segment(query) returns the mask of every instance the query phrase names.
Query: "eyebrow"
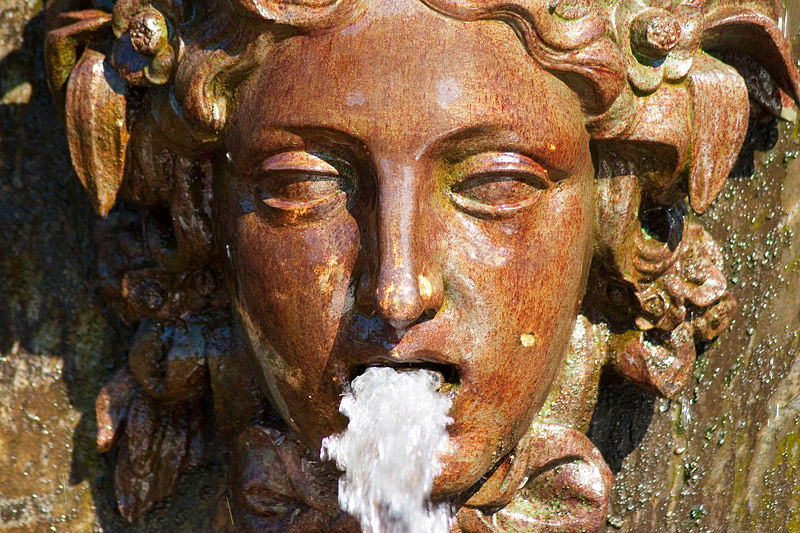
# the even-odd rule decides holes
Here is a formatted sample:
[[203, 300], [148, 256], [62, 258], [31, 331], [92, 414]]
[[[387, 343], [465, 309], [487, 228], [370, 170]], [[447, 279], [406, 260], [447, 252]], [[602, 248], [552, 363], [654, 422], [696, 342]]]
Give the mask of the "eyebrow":
[[325, 126], [309, 125], [274, 125], [261, 131], [267, 134], [256, 138], [240, 146], [233, 161], [233, 170], [239, 172], [247, 172], [249, 168], [254, 170], [261, 167], [265, 160], [285, 152], [303, 151], [310, 150], [310, 145], [323, 138], [330, 140], [354, 153], [348, 154], [362, 158], [369, 155], [366, 144], [359, 138], [343, 130]]
[[439, 153], [446, 152], [451, 146], [480, 139], [498, 129], [495, 125], [471, 125], [469, 126], [460, 126], [441, 135], [429, 142], [425, 144], [417, 155], [417, 159], [428, 153]]

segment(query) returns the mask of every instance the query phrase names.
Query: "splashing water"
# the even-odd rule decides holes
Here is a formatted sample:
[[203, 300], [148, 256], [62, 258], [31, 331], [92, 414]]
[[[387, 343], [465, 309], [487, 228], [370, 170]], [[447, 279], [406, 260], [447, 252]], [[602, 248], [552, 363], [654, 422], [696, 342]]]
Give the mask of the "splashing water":
[[450, 531], [452, 512], [448, 504], [432, 504], [429, 499], [434, 477], [442, 470], [438, 456], [447, 444], [448, 436], [445, 426], [453, 421], [447, 415], [451, 405], [450, 399], [435, 392], [442, 380], [438, 374], [425, 370], [399, 371], [386, 367], [371, 367], [354, 380], [340, 402], [340, 412], [350, 419], [345, 433], [324, 438], [320, 454], [322, 458], [335, 460], [339, 469], [345, 472], [339, 480], [339, 504], [342, 509], [358, 518], [364, 533], [446, 533]]

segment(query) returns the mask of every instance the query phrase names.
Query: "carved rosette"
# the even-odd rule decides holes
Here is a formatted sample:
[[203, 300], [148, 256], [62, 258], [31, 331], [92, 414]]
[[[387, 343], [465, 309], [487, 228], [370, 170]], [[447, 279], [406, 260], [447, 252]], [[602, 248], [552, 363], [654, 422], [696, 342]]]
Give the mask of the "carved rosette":
[[[270, 409], [254, 383], [231, 325], [231, 318], [212, 229], [213, 165], [238, 84], [288, 31], [305, 32], [351, 21], [370, 6], [368, 0], [118, 0], [110, 13], [88, 0], [50, 0], [46, 57], [49, 84], [64, 119], [73, 165], [98, 215], [98, 257], [102, 294], [125, 321], [136, 326], [127, 367], [118, 371], [97, 396], [98, 450], [118, 449], [116, 488], [120, 512], [131, 522], [173, 491], [181, 473], [202, 460], [212, 414], [221, 449], [232, 452], [231, 498], [244, 531], [283, 531], [289, 517], [303, 517], [293, 531], [348, 530], [353, 522], [340, 513], [327, 484], [333, 475], [286, 430], [262, 427]], [[775, 0], [624, 0], [617, 2], [582, 0], [420, 0], [445, 15], [465, 20], [498, 19], [513, 26], [532, 58], [574, 90], [582, 103], [595, 154], [597, 222], [595, 256], [585, 302], [558, 380], [527, 436], [459, 510], [456, 526], [463, 532], [596, 530], [604, 523], [612, 474], [586, 436], [602, 368], [609, 368], [656, 394], [674, 398], [688, 381], [699, 343], [712, 340], [729, 325], [737, 306], [727, 286], [720, 250], [692, 213], [702, 214], [719, 193], [743, 143], [750, 120], [795, 119], [799, 77], [778, 23], [784, 12]], [[242, 477], [267, 452], [263, 476]], [[217, 529], [232, 527], [224, 518]]]

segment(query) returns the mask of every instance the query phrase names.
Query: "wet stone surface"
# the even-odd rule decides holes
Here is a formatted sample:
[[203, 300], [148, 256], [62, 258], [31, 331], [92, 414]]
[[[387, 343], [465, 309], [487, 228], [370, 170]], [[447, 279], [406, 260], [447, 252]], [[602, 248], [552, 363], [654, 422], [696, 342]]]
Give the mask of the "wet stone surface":
[[[45, 82], [42, 55], [44, 28], [41, 1], [6, 0], [0, 10], [0, 427], [0, 532], [78, 531], [202, 531], [207, 529], [224, 483], [223, 465], [213, 463], [190, 471], [174, 494], [135, 524], [127, 525], [116, 511], [113, 493], [113, 457], [98, 455], [94, 449], [94, 399], [99, 387], [124, 360], [130, 332], [103, 304], [96, 290], [92, 231], [94, 214], [71, 168], [62, 126], [57, 121]], [[726, 266], [741, 309], [731, 329], [699, 357], [692, 384], [677, 401], [660, 400], [612, 380], [602, 392], [590, 434], [617, 474], [607, 531], [697, 532], [767, 530], [800, 532], [800, 503], [794, 489], [800, 482], [800, 255], [800, 132], [792, 125], [754, 127], [749, 146], [769, 151], [745, 152], [722, 194], [702, 220], [724, 249]]]
[[[615, 479], [607, 531], [701, 532], [771, 530], [800, 532], [800, 505], [795, 488], [800, 480], [800, 357], [800, 173], [800, 131], [796, 125], [771, 123], [751, 126], [747, 143], [725, 188], [702, 220], [715, 239], [722, 244], [728, 274], [741, 307], [731, 328], [698, 357], [693, 380], [677, 401], [647, 399], [627, 385], [612, 386], [602, 391], [590, 434], [615, 469], [619, 455], [641, 441], [623, 461]], [[646, 434], [641, 435], [641, 427], [650, 419]], [[796, 51], [800, 43], [796, 36], [793, 42]]]

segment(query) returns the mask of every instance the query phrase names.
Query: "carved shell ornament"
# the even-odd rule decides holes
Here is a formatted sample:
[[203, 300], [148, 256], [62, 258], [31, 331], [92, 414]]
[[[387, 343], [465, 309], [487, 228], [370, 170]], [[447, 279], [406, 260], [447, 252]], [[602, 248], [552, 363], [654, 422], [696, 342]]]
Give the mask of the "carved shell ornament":
[[[353, 524], [336, 506], [336, 474], [284, 428], [257, 422], [276, 418], [253, 378], [234, 329], [212, 226], [214, 162], [238, 86], [281, 38], [356, 21], [372, 0], [121, 0], [117, 1], [49, 0], [46, 57], [48, 82], [65, 124], [73, 166], [99, 216], [97, 239], [101, 291], [117, 314], [136, 328], [126, 367], [119, 370], [97, 396], [98, 451], [118, 449], [115, 484], [120, 513], [132, 522], [173, 491], [182, 472], [202, 461], [207, 442], [214, 439], [230, 458], [230, 500], [241, 531], [285, 531], [288, 518], [307, 525], [296, 531], [344, 530]], [[594, 255], [586, 296], [560, 374], [528, 433], [460, 507], [454, 527], [459, 531], [594, 531], [604, 525], [612, 476], [601, 455], [585, 435], [594, 408], [601, 369], [608, 368], [657, 395], [674, 398], [690, 378], [698, 344], [715, 339], [729, 326], [737, 306], [727, 284], [719, 248], [694, 215], [703, 213], [720, 192], [742, 146], [750, 121], [795, 120], [800, 79], [780, 24], [785, 14], [778, 0], [420, 0], [437, 12], [464, 21], [495, 19], [511, 25], [532, 59], [567, 85], [580, 99], [594, 155], [596, 217]], [[276, 467], [255, 478], [245, 475], [267, 452]], [[233, 527], [221, 519], [218, 530]]]

